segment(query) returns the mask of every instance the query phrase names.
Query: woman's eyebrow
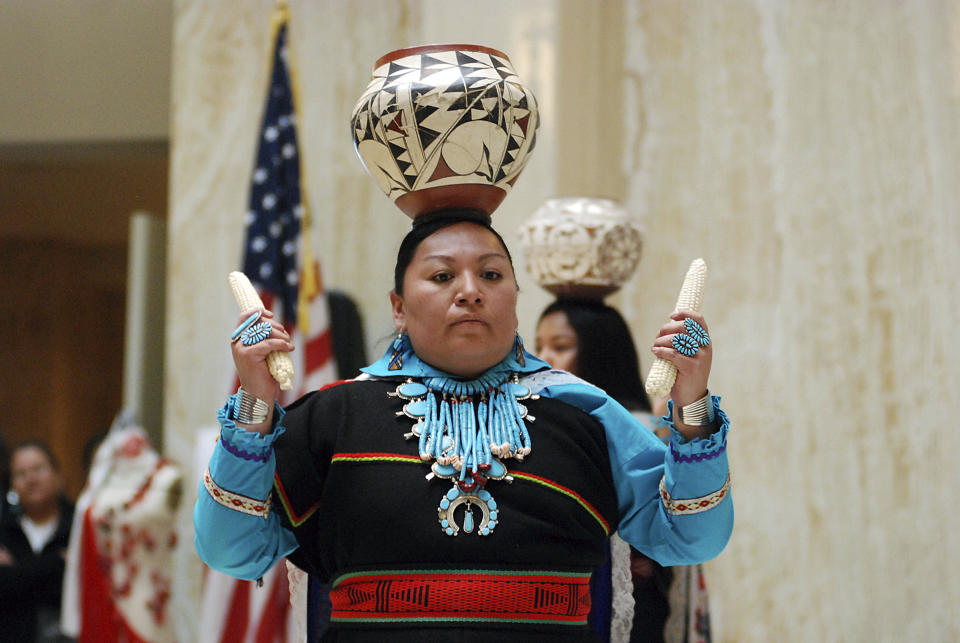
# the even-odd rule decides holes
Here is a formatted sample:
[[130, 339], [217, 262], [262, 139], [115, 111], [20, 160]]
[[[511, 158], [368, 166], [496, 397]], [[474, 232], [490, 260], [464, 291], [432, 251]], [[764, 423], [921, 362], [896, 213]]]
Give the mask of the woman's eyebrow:
[[[424, 257], [424, 261], [434, 259], [443, 261], [448, 263], [452, 263], [456, 261], [455, 257], [449, 255], [435, 254]], [[491, 252], [480, 256], [477, 260], [484, 260], [490, 258], [501, 258], [506, 260], [507, 256], [501, 253]]]
[[447, 255], [435, 254], [424, 257], [424, 261], [431, 260], [438, 260], [446, 262], [451, 263], [455, 261], [454, 257]]

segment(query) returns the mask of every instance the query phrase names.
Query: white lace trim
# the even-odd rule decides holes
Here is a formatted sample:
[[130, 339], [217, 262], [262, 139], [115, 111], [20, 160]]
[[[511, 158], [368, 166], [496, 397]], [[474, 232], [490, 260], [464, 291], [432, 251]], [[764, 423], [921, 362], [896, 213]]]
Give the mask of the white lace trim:
[[307, 643], [308, 593], [309, 579], [308, 574], [287, 560], [286, 565], [293, 625], [293, 641], [297, 643]]
[[633, 596], [633, 582], [630, 565], [630, 546], [617, 534], [613, 534], [610, 539], [611, 555], [612, 589], [611, 643], [629, 643], [633, 620], [635, 603]]

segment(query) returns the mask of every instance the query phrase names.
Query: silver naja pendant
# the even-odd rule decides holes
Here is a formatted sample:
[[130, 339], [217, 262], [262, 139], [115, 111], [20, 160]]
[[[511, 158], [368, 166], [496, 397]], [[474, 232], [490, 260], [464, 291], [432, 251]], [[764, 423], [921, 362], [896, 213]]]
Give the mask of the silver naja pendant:
[[[438, 520], [444, 533], [454, 537], [462, 530], [469, 534], [490, 535], [498, 524], [499, 507], [486, 487], [488, 480], [513, 482], [502, 460], [514, 458], [521, 462], [531, 452], [530, 439], [523, 423], [535, 420], [518, 400], [539, 398], [527, 386], [521, 385], [514, 373], [512, 381], [504, 381], [498, 387], [503, 395], [512, 395], [516, 401], [504, 402], [494, 409], [492, 401], [488, 406], [487, 392], [478, 391], [482, 411], [473, 408], [473, 398], [468, 394], [443, 392], [440, 401], [424, 383], [408, 379], [387, 395], [405, 400], [402, 409], [395, 412], [396, 416], [406, 416], [414, 421], [413, 428], [403, 436], [408, 440], [418, 440], [419, 457], [426, 462], [433, 461], [427, 479], [436, 477], [453, 481], [453, 486], [443, 496], [438, 507]], [[456, 409], [464, 403], [471, 406], [466, 416], [456, 415], [458, 422], [453, 422], [449, 405]], [[486, 427], [497, 427], [498, 436], [487, 435]], [[477, 453], [472, 450], [477, 441], [481, 443]]]
[[[438, 509], [438, 517], [441, 527], [447, 535], [456, 536], [461, 528], [467, 533], [472, 533], [475, 529], [479, 535], [484, 536], [489, 535], [496, 528], [499, 513], [496, 501], [486, 489], [480, 489], [476, 492], [464, 492], [455, 484], [444, 496], [441, 500]], [[475, 506], [479, 511], [480, 515], [478, 524], [474, 511]], [[462, 517], [458, 522], [458, 511], [463, 506]]]

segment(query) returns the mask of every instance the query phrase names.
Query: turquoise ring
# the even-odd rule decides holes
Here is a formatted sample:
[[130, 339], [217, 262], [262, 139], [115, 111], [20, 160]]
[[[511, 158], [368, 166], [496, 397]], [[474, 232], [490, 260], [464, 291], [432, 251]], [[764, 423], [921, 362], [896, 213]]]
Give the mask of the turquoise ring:
[[684, 334], [677, 334], [673, 336], [672, 342], [673, 346], [678, 353], [690, 357], [694, 356], [698, 351], [700, 347], [698, 343], [691, 336]]
[[245, 330], [258, 320], [259, 320], [263, 312], [259, 310], [252, 314], [234, 330], [231, 336], [231, 343], [237, 341]]
[[248, 327], [240, 334], [240, 340], [245, 346], [250, 346], [260, 342], [270, 336], [272, 329], [270, 322], [259, 322]]
[[706, 331], [698, 322], [691, 318], [685, 318], [684, 323], [686, 334], [696, 341], [699, 346], [706, 346], [710, 344], [710, 337]]

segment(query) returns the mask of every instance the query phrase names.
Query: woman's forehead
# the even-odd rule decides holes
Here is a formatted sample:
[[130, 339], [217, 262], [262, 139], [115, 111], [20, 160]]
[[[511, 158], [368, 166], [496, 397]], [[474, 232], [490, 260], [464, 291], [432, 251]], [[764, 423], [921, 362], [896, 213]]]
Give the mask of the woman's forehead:
[[495, 234], [486, 227], [467, 222], [460, 222], [440, 229], [424, 239], [418, 247], [414, 257], [414, 261], [422, 261], [430, 259], [440, 259], [450, 261], [455, 261], [459, 259], [472, 259], [501, 257], [508, 261], [507, 252]]
[[11, 456], [11, 465], [14, 467], [19, 466], [30, 465], [41, 459], [44, 463], [52, 464], [44, 450], [38, 447], [30, 445], [17, 448]]
[[554, 336], [569, 335], [576, 336], [576, 330], [570, 325], [569, 320], [565, 312], [561, 310], [557, 310], [549, 313], [541, 318], [538, 324], [538, 331]]

